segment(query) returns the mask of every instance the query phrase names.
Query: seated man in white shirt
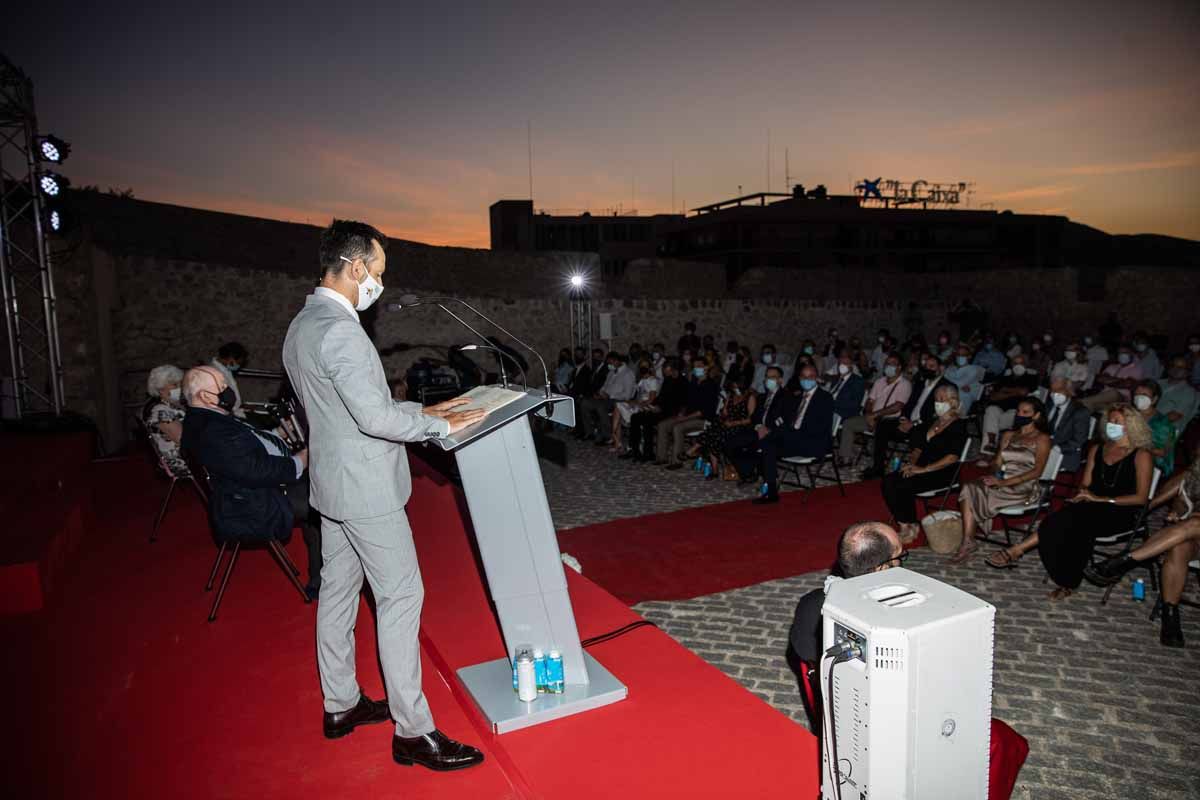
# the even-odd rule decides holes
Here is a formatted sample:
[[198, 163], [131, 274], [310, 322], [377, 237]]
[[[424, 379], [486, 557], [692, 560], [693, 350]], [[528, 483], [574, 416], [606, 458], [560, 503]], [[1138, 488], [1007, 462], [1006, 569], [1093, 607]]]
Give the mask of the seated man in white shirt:
[[1080, 342], [1069, 342], [1064, 351], [1064, 359], [1055, 364], [1051, 371], [1050, 379], [1059, 378], [1065, 378], [1071, 382], [1076, 394], [1083, 390], [1091, 381], [1093, 377], [1086, 360], [1080, 356], [1083, 352]]
[[611, 444], [611, 418], [616, 402], [631, 400], [636, 395], [637, 383], [636, 376], [626, 363], [622, 355], [614, 351], [607, 355], [608, 373], [602, 388], [595, 397], [579, 399], [582, 416], [580, 424], [586, 438], [594, 438], [597, 445]]
[[755, 367], [752, 389], [761, 395], [765, 390], [766, 370], [772, 366], [778, 366], [783, 374], [782, 380], [785, 386], [790, 379], [792, 372], [790, 355], [784, 353], [780, 353], [773, 344], [767, 343], [762, 346], [759, 361]]
[[1188, 359], [1182, 355], [1175, 355], [1168, 362], [1167, 378], [1158, 381], [1163, 392], [1157, 406], [1159, 412], [1166, 415], [1175, 427], [1177, 434], [1181, 435], [1196, 415], [1200, 401], [1200, 394], [1189, 383]]
[[866, 430], [873, 430], [878, 420], [899, 417], [912, 393], [912, 384], [902, 373], [899, 355], [891, 352], [886, 358], [881, 376], [875, 380], [867, 396], [862, 415], [851, 417], [844, 420], [839, 434], [838, 453], [839, 463], [843, 466], [848, 466], [854, 461], [854, 441], [856, 436]]
[[982, 364], [972, 363], [972, 355], [970, 347], [964, 343], [960, 343], [956, 348], [953, 363], [945, 369], [944, 377], [958, 387], [960, 404], [959, 412], [962, 417], [968, 415], [971, 407], [982, 395], [986, 369]]
[[1146, 332], [1140, 331], [1134, 334], [1133, 343], [1137, 361], [1141, 367], [1145, 379], [1157, 380], [1163, 376], [1163, 366], [1155, 350], [1150, 346]]
[[1092, 335], [1085, 335], [1082, 341], [1085, 357], [1089, 371], [1088, 385], [1083, 388], [1090, 390], [1101, 371], [1111, 358], [1107, 348]]

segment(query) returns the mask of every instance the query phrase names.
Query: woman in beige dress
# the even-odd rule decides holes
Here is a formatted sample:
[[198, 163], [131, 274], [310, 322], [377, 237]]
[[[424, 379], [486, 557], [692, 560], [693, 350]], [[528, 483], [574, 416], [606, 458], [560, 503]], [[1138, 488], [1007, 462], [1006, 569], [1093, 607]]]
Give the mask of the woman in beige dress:
[[1038, 501], [1041, 488], [1039, 481], [1050, 453], [1052, 441], [1043, 403], [1035, 397], [1027, 397], [1019, 403], [1012, 429], [1002, 433], [997, 451], [990, 464], [991, 474], [965, 485], [960, 492], [959, 505], [963, 519], [963, 540], [951, 561], [957, 564], [967, 560], [977, 548], [976, 535], [980, 529], [987, 530], [1001, 508]]

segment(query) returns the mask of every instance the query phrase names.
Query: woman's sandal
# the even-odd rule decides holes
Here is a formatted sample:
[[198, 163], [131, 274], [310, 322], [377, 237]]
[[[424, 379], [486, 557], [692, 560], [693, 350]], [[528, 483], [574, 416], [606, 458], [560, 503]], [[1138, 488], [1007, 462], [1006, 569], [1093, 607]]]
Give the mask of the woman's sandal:
[[1049, 593], [1048, 598], [1051, 601], [1059, 601], [1068, 598], [1074, 593], [1071, 589], [1063, 587], [1058, 587]]
[[998, 569], [1014, 569], [1018, 567], [1019, 558], [1013, 558], [1006, 549], [1001, 549], [987, 558], [984, 562], [989, 566]]
[[966, 562], [974, 555], [978, 548], [978, 546], [973, 546], [966, 550], [961, 550], [949, 559], [949, 563], [954, 564], [961, 564]]

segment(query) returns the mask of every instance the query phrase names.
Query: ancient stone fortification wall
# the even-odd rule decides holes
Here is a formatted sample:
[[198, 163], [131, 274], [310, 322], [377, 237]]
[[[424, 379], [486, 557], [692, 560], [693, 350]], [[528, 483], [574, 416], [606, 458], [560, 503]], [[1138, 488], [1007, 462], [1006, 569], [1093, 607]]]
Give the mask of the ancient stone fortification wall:
[[[1108, 271], [1103, 302], [1081, 302], [1077, 270], [1008, 270], [982, 274], [908, 274], [829, 269], [799, 271], [750, 269], [727, 294], [721, 267], [651, 261], [632, 263], [621, 277], [595, 278], [594, 312], [613, 313], [618, 347], [661, 340], [671, 347], [686, 320], [695, 320], [701, 333], [736, 339], [755, 348], [767, 340], [793, 354], [804, 337], [818, 338], [829, 325], [869, 341], [880, 326], [901, 333], [910, 300], [917, 303], [927, 334], [948, 326], [947, 311], [968, 296], [990, 312], [993, 328], [1039, 331], [1049, 327], [1068, 337], [1093, 329], [1114, 309], [1128, 330], [1141, 326], [1169, 336], [1174, 348], [1196, 327], [1194, 305], [1200, 294], [1200, 272], [1180, 268], [1132, 267]], [[314, 285], [314, 278], [291, 269], [277, 270], [112, 253], [100, 247], [84, 247], [59, 268], [60, 321], [70, 407], [99, 420], [108, 440], [119, 441], [130, 406], [144, 398], [145, 370], [167, 361], [185, 367], [210, 358], [219, 344], [235, 338], [249, 347], [253, 368], [278, 369], [286, 326]], [[565, 277], [589, 257], [564, 255], [540, 258], [449, 248], [416, 248], [391, 252], [385, 303], [405, 293], [454, 292], [526, 337], [549, 361], [571, 339]], [[434, 307], [365, 315], [380, 349], [410, 345], [384, 357], [389, 371], [398, 374], [427, 348], [470, 342], [470, 335]], [[248, 381], [244, 393], [259, 398], [276, 389], [272, 384]]]

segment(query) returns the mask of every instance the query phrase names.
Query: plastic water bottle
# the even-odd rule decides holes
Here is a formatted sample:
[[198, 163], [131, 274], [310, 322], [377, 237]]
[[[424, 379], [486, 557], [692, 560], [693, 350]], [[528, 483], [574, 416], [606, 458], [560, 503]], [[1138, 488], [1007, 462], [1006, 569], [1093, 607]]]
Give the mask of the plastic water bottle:
[[546, 658], [543, 650], [536, 648], [533, 652], [533, 661], [535, 674], [536, 692], [545, 692], [547, 683], [546, 674]]
[[564, 668], [561, 653], [555, 649], [550, 650], [547, 662], [547, 692], [557, 694], [563, 693], [564, 689]]
[[524, 702], [533, 702], [537, 697], [537, 690], [534, 660], [528, 651], [522, 653], [517, 657], [515, 669], [518, 677], [518, 698]]
[[700, 472], [703, 468], [704, 461], [702, 457], [697, 457], [694, 463], [693, 467], [694, 471]]
[[1145, 584], [1143, 578], [1137, 578], [1132, 585], [1132, 599], [1137, 602], [1142, 602], [1145, 598]]
[[898, 456], [893, 456], [889, 464], [889, 472], [895, 472], [899, 470], [901, 466], [901, 458], [897, 455]]
[[712, 475], [712, 467], [710, 463], [706, 462], [703, 466], [703, 474], [706, 479]]
[[764, 481], [760, 487], [760, 496], [767, 496], [769, 492], [769, 487], [768, 483]]

